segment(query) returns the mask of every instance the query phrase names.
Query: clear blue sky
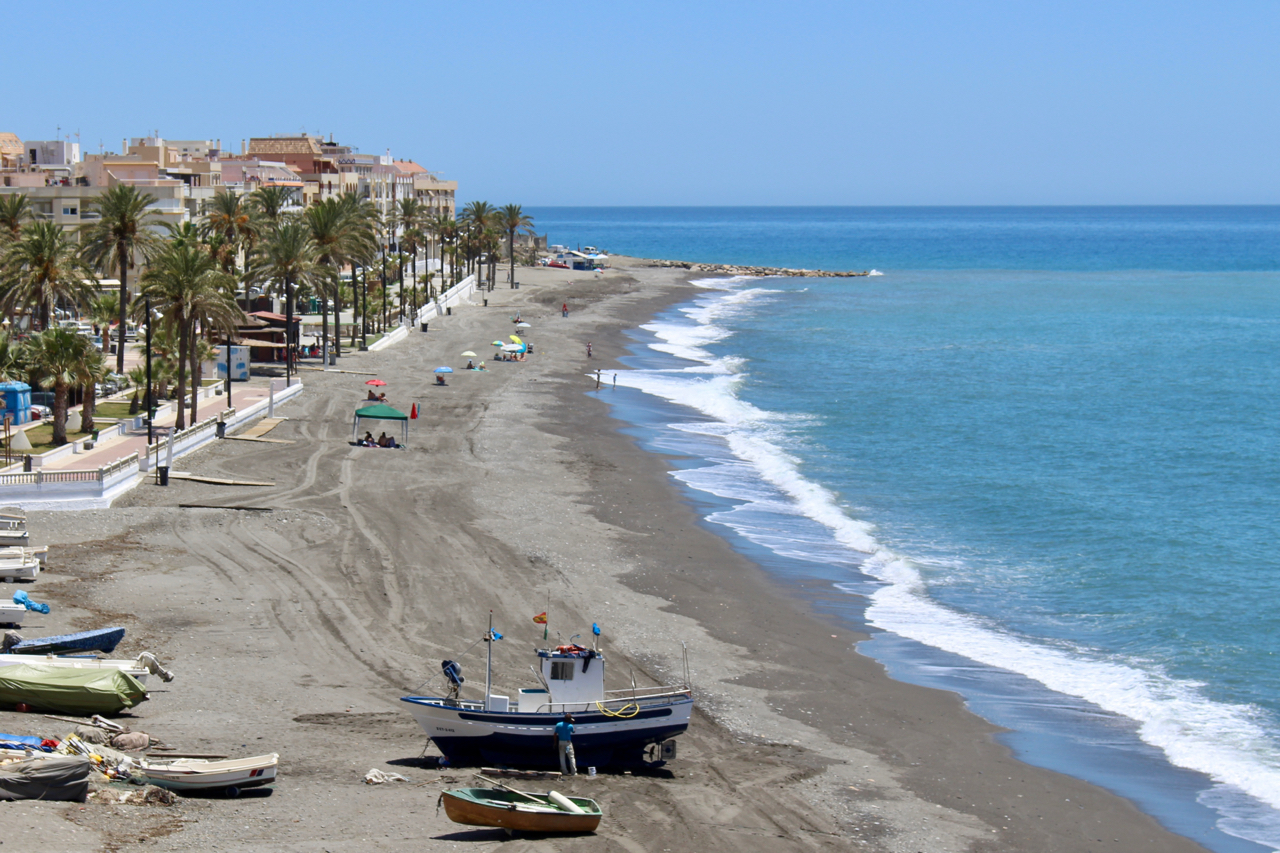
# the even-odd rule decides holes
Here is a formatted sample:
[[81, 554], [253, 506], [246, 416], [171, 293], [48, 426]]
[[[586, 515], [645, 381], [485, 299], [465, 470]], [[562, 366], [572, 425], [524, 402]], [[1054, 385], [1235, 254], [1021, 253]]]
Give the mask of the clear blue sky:
[[10, 92], [0, 110], [0, 129], [38, 140], [80, 129], [83, 151], [119, 150], [121, 137], [220, 138], [228, 149], [245, 137], [307, 129], [375, 153], [386, 148], [459, 182], [459, 199], [527, 205], [928, 204], [1280, 204], [1280, 3], [1272, 2], [783, 2], [392, 2], [73, 2], [57, 5], [5, 3], [3, 56]]

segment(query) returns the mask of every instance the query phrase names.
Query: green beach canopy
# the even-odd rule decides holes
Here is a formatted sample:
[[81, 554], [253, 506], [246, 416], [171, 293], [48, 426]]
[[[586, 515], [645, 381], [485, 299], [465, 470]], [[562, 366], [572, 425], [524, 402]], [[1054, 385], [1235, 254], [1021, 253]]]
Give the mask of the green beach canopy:
[[396, 409], [384, 402], [359, 408], [355, 412], [353, 422], [353, 441], [359, 432], [362, 419], [399, 421], [402, 425], [402, 444], [407, 443], [409, 415]]

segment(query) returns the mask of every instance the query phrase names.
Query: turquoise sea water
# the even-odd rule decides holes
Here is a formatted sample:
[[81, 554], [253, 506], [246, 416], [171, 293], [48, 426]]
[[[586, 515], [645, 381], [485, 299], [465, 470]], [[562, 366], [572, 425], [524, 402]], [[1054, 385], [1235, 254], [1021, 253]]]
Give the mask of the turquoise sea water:
[[847, 592], [876, 638], [862, 649], [884, 660], [896, 676], [960, 691], [977, 711], [1015, 730], [1007, 739], [1026, 758], [1088, 778], [1126, 795], [1168, 825], [1217, 850], [1280, 849], [1280, 561], [1273, 541], [1280, 512], [1280, 208], [812, 209], [546, 209], [531, 211], [553, 243], [595, 245], [615, 253], [703, 261], [883, 272], [863, 279], [707, 279], [699, 296], [637, 330], [615, 411], [645, 428], [647, 447], [687, 457], [676, 474], [716, 528], [765, 565], [807, 567]]

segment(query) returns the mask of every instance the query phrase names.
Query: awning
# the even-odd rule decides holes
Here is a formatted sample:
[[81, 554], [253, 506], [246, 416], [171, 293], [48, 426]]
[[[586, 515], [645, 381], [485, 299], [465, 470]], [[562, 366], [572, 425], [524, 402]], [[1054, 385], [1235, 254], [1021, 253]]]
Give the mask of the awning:
[[400, 421], [402, 425], [402, 444], [407, 444], [409, 415], [385, 403], [379, 403], [359, 408], [355, 411], [353, 421], [353, 441], [356, 439], [362, 420], [381, 420]]

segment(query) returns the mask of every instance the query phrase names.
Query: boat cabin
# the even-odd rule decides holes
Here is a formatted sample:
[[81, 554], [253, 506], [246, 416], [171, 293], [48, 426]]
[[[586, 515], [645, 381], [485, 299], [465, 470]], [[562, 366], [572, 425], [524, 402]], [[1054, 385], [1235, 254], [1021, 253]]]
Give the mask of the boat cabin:
[[[604, 684], [604, 655], [593, 649], [573, 645], [536, 650], [540, 665], [539, 676], [544, 687], [519, 689], [517, 710], [521, 713], [551, 713], [580, 712], [592, 709], [606, 698]], [[491, 708], [494, 700], [500, 697], [491, 697]]]

